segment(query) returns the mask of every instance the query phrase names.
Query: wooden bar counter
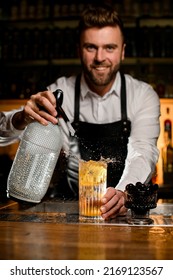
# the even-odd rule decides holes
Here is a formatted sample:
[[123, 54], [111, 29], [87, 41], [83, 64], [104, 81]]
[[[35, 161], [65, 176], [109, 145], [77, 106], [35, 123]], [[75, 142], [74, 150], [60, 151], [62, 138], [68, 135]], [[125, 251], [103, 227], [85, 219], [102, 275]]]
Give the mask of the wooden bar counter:
[[[25, 203], [19, 203], [12, 200], [7, 200], [0, 204], [0, 259], [3, 260], [51, 260], [117, 260], [168, 260], [173, 259], [173, 225], [172, 220], [173, 216], [169, 214], [165, 222], [169, 224], [153, 224], [149, 226], [137, 226], [125, 224], [125, 217], [102, 223], [83, 223], [78, 220], [78, 201], [44, 201], [37, 205], [32, 205]], [[156, 221], [158, 221], [160, 216], [158, 214]]]

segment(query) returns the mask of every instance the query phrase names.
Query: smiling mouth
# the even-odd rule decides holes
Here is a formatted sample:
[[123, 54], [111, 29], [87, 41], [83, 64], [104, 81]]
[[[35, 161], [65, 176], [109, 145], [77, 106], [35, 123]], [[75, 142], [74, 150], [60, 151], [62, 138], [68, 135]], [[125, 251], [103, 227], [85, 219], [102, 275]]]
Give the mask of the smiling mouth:
[[103, 71], [108, 68], [106, 67], [96, 67], [94, 68], [99, 71]]
[[108, 67], [108, 66], [94, 66], [93, 69], [97, 71], [104, 71], [109, 68]]

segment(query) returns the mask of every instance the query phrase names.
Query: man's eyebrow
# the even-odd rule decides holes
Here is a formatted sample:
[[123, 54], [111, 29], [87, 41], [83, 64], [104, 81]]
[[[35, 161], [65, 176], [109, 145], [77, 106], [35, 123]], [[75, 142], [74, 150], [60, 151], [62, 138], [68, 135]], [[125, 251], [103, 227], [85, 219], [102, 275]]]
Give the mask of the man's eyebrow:
[[[115, 47], [119, 46], [115, 43], [106, 43], [108, 44], [104, 44], [103, 47], [107, 47], [110, 46]], [[85, 46], [92, 46], [97, 47], [99, 46], [93, 43], [87, 42], [86, 42], [82, 45]]]
[[85, 46], [98, 46], [95, 44], [90, 42], [86, 42], [82, 45]]

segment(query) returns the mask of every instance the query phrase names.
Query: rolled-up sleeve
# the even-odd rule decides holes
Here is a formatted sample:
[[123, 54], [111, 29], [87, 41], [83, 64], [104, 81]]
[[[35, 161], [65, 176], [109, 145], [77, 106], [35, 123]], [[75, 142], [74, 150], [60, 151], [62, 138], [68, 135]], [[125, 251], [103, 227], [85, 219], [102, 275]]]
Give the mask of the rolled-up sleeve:
[[157, 147], [157, 142], [160, 132], [160, 123], [159, 119], [160, 115], [160, 101], [157, 95], [149, 85], [144, 92], [142, 88], [142, 96], [134, 101], [134, 105], [130, 107], [134, 110], [135, 114], [134, 118], [131, 123], [132, 127], [131, 130], [131, 134], [129, 138], [128, 148], [128, 152], [125, 164], [125, 168], [121, 178], [117, 186], [117, 189], [124, 190], [126, 185], [130, 183], [134, 184], [139, 181], [143, 183], [146, 183], [150, 181], [155, 170], [155, 167], [159, 157], [159, 150]]
[[15, 113], [23, 109], [21, 108], [17, 110], [15, 110], [4, 112], [0, 112], [0, 146], [3, 146], [11, 144], [19, 140], [20, 140], [21, 134], [22, 136], [22, 131], [20, 130], [15, 129], [15, 128], [12, 123], [12, 118]]

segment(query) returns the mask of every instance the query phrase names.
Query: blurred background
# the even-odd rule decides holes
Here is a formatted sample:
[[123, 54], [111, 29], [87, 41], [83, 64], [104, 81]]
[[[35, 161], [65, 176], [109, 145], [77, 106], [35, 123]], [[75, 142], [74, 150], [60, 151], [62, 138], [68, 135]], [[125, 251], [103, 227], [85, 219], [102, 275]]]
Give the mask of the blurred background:
[[[85, 0], [7, 0], [9, 1], [0, 0], [0, 7], [0, 110], [8, 110], [16, 108], [24, 104], [26, 99], [32, 94], [44, 89], [58, 77], [63, 75], [68, 76], [80, 72], [80, 62], [77, 56], [76, 47], [76, 34], [79, 16], [86, 4]], [[167, 187], [172, 191], [173, 173], [173, 133], [172, 129], [173, 117], [173, 5], [173, 1], [169, 0], [160, 1], [156, 0], [140, 0], [136, 1], [128, 0], [113, 0], [111, 1], [101, 1], [110, 4], [115, 7], [123, 19], [125, 25], [126, 39], [126, 58], [122, 66], [124, 72], [151, 84], [158, 94], [161, 101], [161, 134], [159, 138], [158, 145], [160, 152], [159, 162], [153, 175], [153, 180], [162, 186]], [[0, 148], [0, 155], [8, 155], [13, 160], [16, 150], [17, 144], [8, 147]], [[100, 1], [92, 0], [87, 3], [97, 3], [99, 6]]]

